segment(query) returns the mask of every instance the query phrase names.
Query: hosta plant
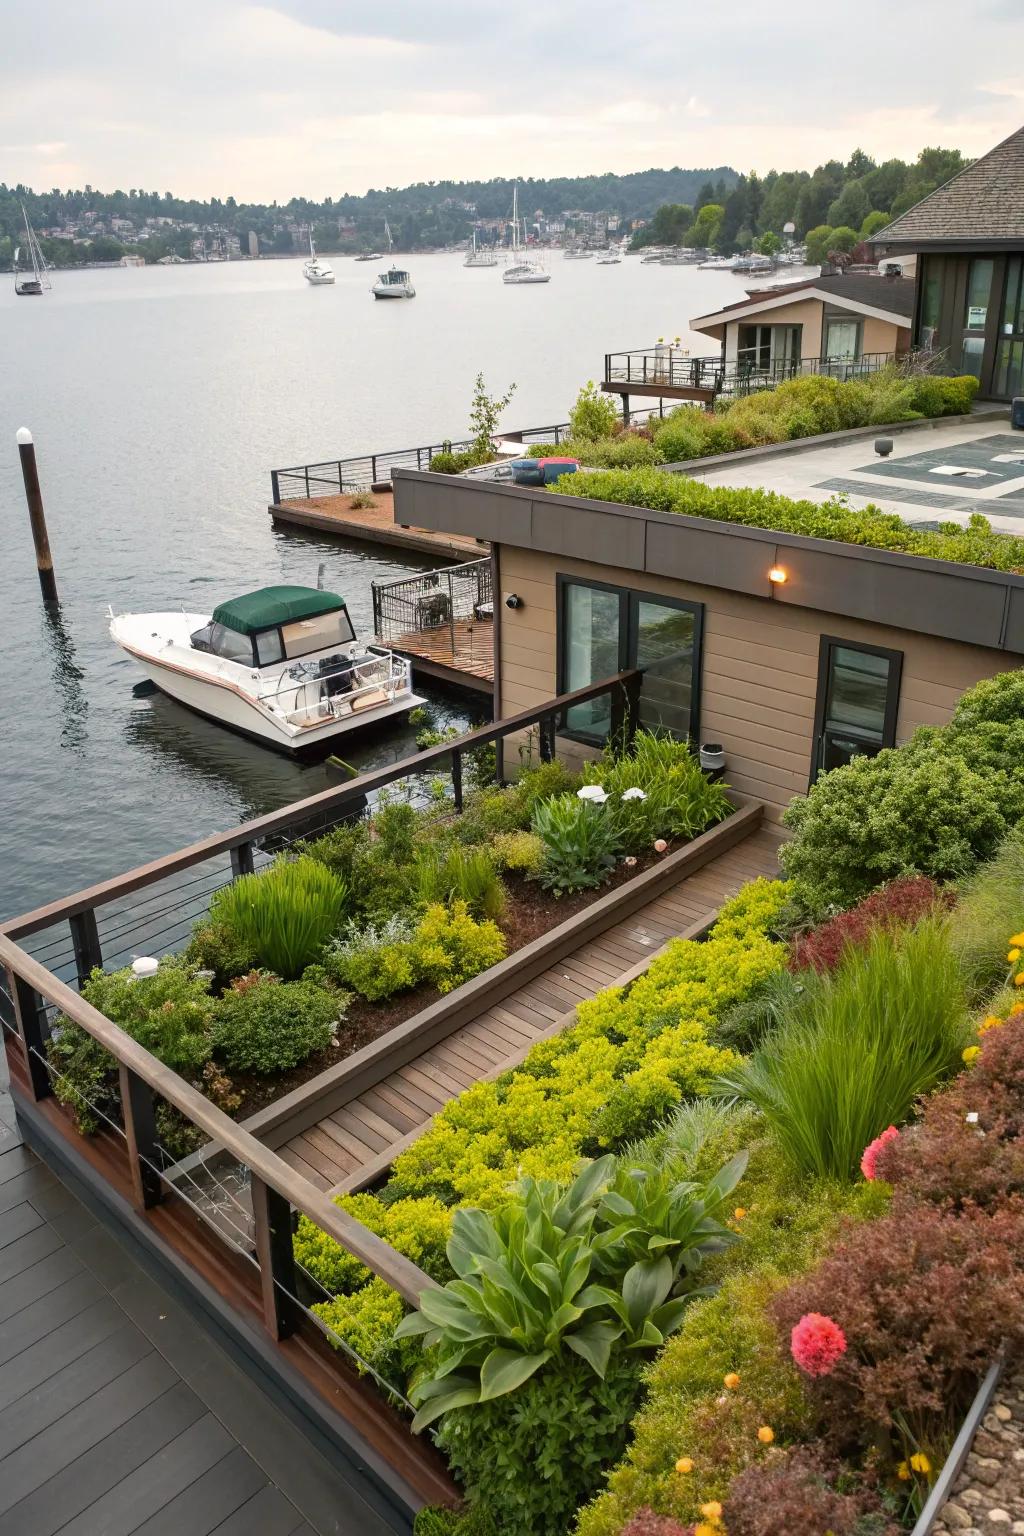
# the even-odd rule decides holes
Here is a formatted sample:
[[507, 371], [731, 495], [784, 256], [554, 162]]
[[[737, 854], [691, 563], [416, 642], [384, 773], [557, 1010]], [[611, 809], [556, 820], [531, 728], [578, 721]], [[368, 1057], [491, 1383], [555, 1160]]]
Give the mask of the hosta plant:
[[422, 1336], [425, 1347], [436, 1351], [410, 1391], [418, 1410], [413, 1428], [418, 1430], [451, 1410], [496, 1399], [522, 1386], [542, 1367], [578, 1357], [602, 1380], [614, 1351], [656, 1348], [679, 1326], [694, 1290], [692, 1279], [706, 1255], [734, 1239], [717, 1216], [746, 1163], [738, 1157], [704, 1186], [688, 1183], [673, 1186], [642, 1171], [620, 1171], [613, 1155], [589, 1163], [565, 1190], [552, 1181], [522, 1180], [517, 1196], [495, 1215], [464, 1208], [456, 1212], [446, 1253], [457, 1277], [443, 1288], [422, 1293], [419, 1311], [402, 1320], [398, 1338]]

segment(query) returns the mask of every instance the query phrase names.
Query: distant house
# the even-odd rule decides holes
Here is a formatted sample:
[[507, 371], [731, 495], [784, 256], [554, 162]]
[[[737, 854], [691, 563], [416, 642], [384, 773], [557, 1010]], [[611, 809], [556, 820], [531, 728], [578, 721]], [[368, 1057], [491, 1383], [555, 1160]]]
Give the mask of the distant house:
[[943, 353], [945, 367], [952, 373], [972, 373], [979, 379], [982, 399], [1009, 399], [1024, 392], [1024, 131], [1023, 127], [872, 237], [871, 243], [880, 254], [917, 253], [917, 297], [913, 325], [913, 345]]
[[910, 278], [849, 274], [842, 276], [821, 277], [764, 290], [750, 290], [745, 299], [690, 320], [691, 329], [719, 340], [725, 362], [760, 372], [783, 373], [800, 371], [798, 365], [823, 359], [840, 364], [883, 358], [909, 349], [915, 299], [915, 284]]

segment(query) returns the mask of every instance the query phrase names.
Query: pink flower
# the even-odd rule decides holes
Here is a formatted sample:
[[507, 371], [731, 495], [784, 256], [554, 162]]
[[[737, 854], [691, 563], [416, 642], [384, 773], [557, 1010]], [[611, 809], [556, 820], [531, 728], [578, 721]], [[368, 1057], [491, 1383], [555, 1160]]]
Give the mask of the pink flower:
[[822, 1376], [830, 1374], [837, 1362], [846, 1351], [847, 1343], [843, 1330], [830, 1318], [821, 1314], [812, 1312], [804, 1315], [792, 1329], [791, 1338], [791, 1353], [798, 1367], [810, 1376]]
[[668, 845], [666, 840], [660, 838], [655, 841], [654, 846], [655, 851], [659, 853], [664, 853], [667, 849]]
[[898, 1138], [899, 1132], [895, 1126], [891, 1125], [871, 1142], [864, 1151], [860, 1164], [861, 1171], [866, 1180], [873, 1181], [877, 1178], [876, 1166], [879, 1155], [886, 1144]]

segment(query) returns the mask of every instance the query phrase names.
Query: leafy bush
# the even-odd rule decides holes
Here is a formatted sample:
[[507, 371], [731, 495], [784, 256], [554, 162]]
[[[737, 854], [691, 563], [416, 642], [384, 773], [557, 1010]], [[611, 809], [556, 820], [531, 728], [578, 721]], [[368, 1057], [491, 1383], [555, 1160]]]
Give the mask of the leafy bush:
[[837, 1463], [830, 1464], [820, 1452], [799, 1447], [786, 1453], [777, 1452], [743, 1470], [731, 1485], [722, 1511], [729, 1536], [778, 1536], [780, 1517], [792, 1531], [827, 1533], [831, 1536], [899, 1536], [903, 1528], [886, 1510], [878, 1495], [869, 1489], [857, 1486], [848, 1469]]
[[794, 1010], [803, 994], [803, 983], [789, 970], [779, 970], [769, 975], [726, 1013], [716, 1026], [713, 1033], [716, 1042], [744, 1054], [754, 1050], [778, 1030]]
[[1006, 976], [1009, 937], [1024, 929], [1024, 830], [1017, 828], [1002, 843], [991, 860], [980, 866], [974, 876], [960, 888], [953, 944], [971, 995], [980, 1003]]
[[473, 914], [493, 919], [500, 915], [505, 903], [504, 889], [496, 871], [494, 859], [486, 848], [480, 847], [469, 849], [459, 846], [439, 850], [436, 846], [417, 850], [416, 863], [417, 888], [421, 899], [427, 904], [462, 899]]
[[356, 1353], [356, 1368], [362, 1372], [367, 1368], [401, 1390], [413, 1361], [413, 1351], [395, 1336], [405, 1311], [401, 1298], [381, 1279], [374, 1277], [369, 1283], [353, 1293], [340, 1295], [325, 1302], [314, 1303], [312, 1308], [330, 1331], [328, 1338], [335, 1347]]
[[544, 845], [536, 834], [526, 831], [500, 832], [493, 840], [491, 851], [497, 868], [504, 872], [534, 879], [539, 874], [544, 860]]
[[416, 961], [414, 923], [405, 915], [396, 915], [381, 923], [362, 926], [352, 922], [325, 952], [324, 963], [327, 970], [339, 983], [350, 987], [369, 1001], [378, 1001], [401, 991], [415, 987], [421, 979]]
[[619, 424], [619, 413], [614, 399], [598, 389], [594, 381], [588, 381], [581, 389], [576, 401], [569, 414], [570, 433], [573, 438], [595, 441], [611, 437]]
[[787, 1158], [807, 1173], [852, 1178], [866, 1146], [889, 1125], [903, 1122], [917, 1099], [956, 1069], [966, 1038], [966, 1016], [959, 974], [944, 921], [933, 917], [898, 935], [876, 927], [860, 949], [849, 949], [831, 976], [808, 974], [807, 991], [791, 1014], [746, 1064], [726, 1076], [729, 1088], [752, 1101], [765, 1116]]
[[[398, 1200], [384, 1206], [373, 1194], [356, 1193], [334, 1197], [334, 1203], [442, 1283], [451, 1278], [452, 1270], [446, 1256], [446, 1246], [451, 1232], [452, 1212], [435, 1198]], [[370, 1280], [370, 1272], [352, 1255], [305, 1216], [300, 1216], [293, 1244], [295, 1259], [326, 1292], [355, 1291]]]
[[991, 783], [938, 743], [883, 750], [874, 758], [861, 756], [819, 778], [806, 795], [793, 801], [782, 819], [793, 835], [779, 856], [793, 887], [794, 898], [813, 916], [824, 916], [830, 909], [850, 907], [879, 883], [914, 873], [944, 881], [969, 872], [979, 860], [991, 855], [1006, 829], [1005, 819], [993, 796]]
[[307, 856], [276, 863], [264, 873], [245, 875], [215, 893], [210, 910], [210, 921], [234, 934], [241, 946], [253, 950], [267, 968], [286, 978], [296, 977], [315, 959], [341, 921], [348, 894], [344, 881], [321, 863]]
[[601, 761], [584, 765], [584, 782], [603, 786], [610, 798], [603, 812], [616, 828], [618, 844], [631, 854], [650, 850], [656, 839], [689, 840], [729, 815], [732, 809], [723, 786], [711, 783], [704, 775], [688, 743], [641, 730], [625, 753], [606, 752]]
[[636, 1512], [633, 1517], [622, 1529], [620, 1536], [690, 1536], [690, 1532], [678, 1522], [669, 1517], [657, 1514], [647, 1506]]
[[382, 925], [350, 926], [325, 953], [325, 965], [333, 977], [373, 1002], [428, 981], [444, 993], [506, 957], [505, 939], [493, 921], [475, 922], [464, 901], [456, 900], [449, 909], [439, 904], [431, 904], [415, 926], [409, 918], [394, 916]]
[[663, 460], [670, 463], [732, 451], [752, 446], [757, 440], [744, 425], [733, 421], [731, 413], [709, 413], [699, 407], [683, 406], [672, 411], [663, 420], [652, 422], [655, 443]]
[[604, 807], [567, 793], [539, 802], [533, 809], [533, 829], [543, 845], [543, 861], [539, 878], [542, 885], [559, 896], [598, 886], [609, 879], [619, 848], [618, 834], [613, 818], [608, 815]]
[[890, 930], [908, 926], [952, 902], [950, 893], [940, 892], [934, 882], [920, 875], [892, 881], [866, 897], [848, 911], [838, 914], [809, 931], [795, 935], [790, 942], [788, 965], [794, 971], [810, 968], [823, 972], [834, 970], [849, 946], [861, 946], [878, 927]]
[[655, 465], [663, 462], [663, 455], [656, 443], [646, 436], [638, 433], [624, 432], [614, 437], [594, 441], [571, 439], [562, 444], [560, 452], [579, 459], [588, 466], [611, 469]]
[[365, 491], [360, 491], [350, 498], [349, 505], [352, 510], [372, 509], [378, 507], [378, 502], [371, 492]]
[[203, 921], [195, 925], [191, 940], [182, 957], [190, 965], [213, 972], [213, 986], [221, 990], [237, 976], [246, 974], [257, 966], [259, 957], [253, 948], [238, 934], [226, 925]]
[[236, 980], [217, 1004], [211, 1036], [213, 1050], [231, 1070], [269, 1074], [290, 1070], [332, 1043], [347, 1000], [343, 994], [309, 980], [283, 982], [276, 976], [261, 971]]
[[430, 906], [417, 927], [415, 939], [417, 962], [421, 975], [443, 993], [448, 992], [505, 958], [506, 944], [500, 929], [491, 921], [476, 922], [472, 917], [465, 902], [456, 899], [449, 908], [438, 905]]
[[877, 507], [853, 508], [840, 498], [822, 503], [793, 499], [771, 491], [713, 485], [662, 469], [643, 468], [600, 471], [561, 478], [556, 487], [559, 495], [578, 496], [849, 543], [1012, 572], [1024, 569], [1024, 539], [994, 532], [985, 517], [972, 517], [966, 529], [950, 522], [932, 530], [912, 527], [897, 515], [881, 511]]

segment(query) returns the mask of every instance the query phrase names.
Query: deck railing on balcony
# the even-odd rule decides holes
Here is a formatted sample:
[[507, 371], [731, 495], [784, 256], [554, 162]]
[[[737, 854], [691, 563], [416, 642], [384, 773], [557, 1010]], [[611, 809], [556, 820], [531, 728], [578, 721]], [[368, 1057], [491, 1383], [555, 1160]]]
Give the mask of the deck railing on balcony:
[[424, 632], [448, 629], [453, 654], [455, 649], [455, 626], [461, 621], [488, 619], [493, 616], [492, 567], [489, 557], [446, 568], [427, 572], [419, 575], [372, 582], [374, 633], [382, 644], [396, 644], [402, 637]]
[[659, 388], [694, 391], [694, 397], [745, 394], [769, 389], [789, 379], [816, 374], [847, 380], [875, 372], [895, 362], [895, 352], [864, 354], [856, 359], [823, 357], [794, 360], [781, 359], [766, 365], [750, 360], [724, 360], [719, 356], [691, 357], [681, 348], [669, 345], [658, 346], [605, 355], [605, 384], [621, 386], [632, 384], [636, 389], [654, 393]]

